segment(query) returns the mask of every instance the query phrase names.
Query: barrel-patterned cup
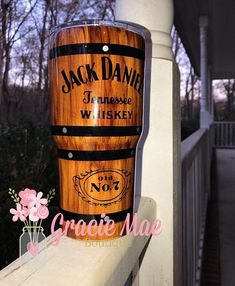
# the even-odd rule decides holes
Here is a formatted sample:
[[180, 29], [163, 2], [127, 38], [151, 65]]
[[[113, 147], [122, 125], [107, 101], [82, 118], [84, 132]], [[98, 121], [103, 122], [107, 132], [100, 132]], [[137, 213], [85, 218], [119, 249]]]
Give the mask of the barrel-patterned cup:
[[[97, 21], [92, 22], [79, 22], [59, 26], [52, 31], [49, 42], [49, 70], [50, 82], [52, 134], [58, 150], [60, 185], [60, 211], [63, 215], [65, 221], [75, 220], [75, 224], [68, 229], [68, 236], [80, 239], [104, 239], [118, 237], [125, 234], [126, 219], [132, 217], [133, 211], [135, 164], [136, 147], [142, 131], [143, 94], [144, 76], [144, 39], [134, 26], [116, 22]], [[109, 232], [107, 227], [109, 222]]]

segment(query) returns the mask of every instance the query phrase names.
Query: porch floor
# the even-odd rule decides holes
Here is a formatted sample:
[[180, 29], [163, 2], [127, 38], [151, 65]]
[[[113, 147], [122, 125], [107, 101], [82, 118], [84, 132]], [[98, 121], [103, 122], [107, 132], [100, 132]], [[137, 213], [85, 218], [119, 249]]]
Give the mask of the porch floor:
[[228, 286], [235, 286], [235, 150], [231, 149], [217, 149], [215, 152], [215, 159], [213, 163], [214, 164], [212, 174], [212, 193], [208, 208], [205, 243], [205, 253], [203, 266], [202, 283], [203, 286], [215, 285]]

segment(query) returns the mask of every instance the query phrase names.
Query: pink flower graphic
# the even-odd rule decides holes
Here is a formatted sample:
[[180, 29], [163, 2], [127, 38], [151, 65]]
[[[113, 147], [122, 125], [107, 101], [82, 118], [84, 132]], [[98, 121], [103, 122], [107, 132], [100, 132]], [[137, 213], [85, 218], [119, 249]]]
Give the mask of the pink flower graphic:
[[47, 199], [43, 198], [42, 200], [43, 193], [41, 192], [39, 192], [33, 199], [29, 204], [29, 206], [30, 208], [36, 206], [36, 208], [40, 207], [42, 205], [46, 205], [47, 203]]
[[43, 244], [45, 248], [45, 236], [41, 225], [43, 220], [49, 216], [49, 212], [48, 205], [52, 199], [55, 195], [55, 189], [49, 190], [45, 199], [42, 192], [36, 192], [35, 190], [27, 188], [23, 189], [18, 193], [13, 189], [9, 188], [9, 195], [13, 200], [16, 206], [16, 209], [12, 208], [9, 210], [12, 215], [12, 220], [15, 222], [19, 220], [23, 222], [24, 226], [23, 228], [23, 232], [19, 239], [20, 247], [20, 257], [28, 251], [32, 256], [37, 256], [42, 247]]
[[10, 211], [11, 214], [13, 214], [13, 218], [12, 219], [14, 222], [18, 220], [19, 218], [21, 221], [25, 221], [27, 214], [27, 212], [24, 207], [23, 210], [21, 204], [17, 204], [16, 207], [16, 209], [11, 208]]
[[40, 206], [37, 210], [37, 215], [40, 219], [44, 219], [48, 217], [49, 213], [49, 211], [47, 207], [45, 206]]
[[29, 220], [33, 222], [37, 222], [39, 219], [38, 214], [37, 216], [37, 212], [38, 208], [36, 207], [31, 207], [29, 215]]
[[27, 218], [30, 212], [30, 211], [27, 207], [23, 207], [24, 216]]
[[28, 206], [36, 197], [36, 191], [28, 188], [23, 189], [25, 190], [19, 192], [19, 196], [21, 199], [20, 203], [24, 206]]

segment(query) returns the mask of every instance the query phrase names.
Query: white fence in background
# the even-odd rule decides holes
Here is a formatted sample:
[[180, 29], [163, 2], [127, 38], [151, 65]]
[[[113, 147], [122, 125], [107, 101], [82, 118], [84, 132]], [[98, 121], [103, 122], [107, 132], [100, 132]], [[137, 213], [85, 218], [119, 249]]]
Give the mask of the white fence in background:
[[235, 122], [232, 122], [223, 121], [219, 122], [214, 122], [214, 137], [215, 147], [220, 148], [235, 148]]

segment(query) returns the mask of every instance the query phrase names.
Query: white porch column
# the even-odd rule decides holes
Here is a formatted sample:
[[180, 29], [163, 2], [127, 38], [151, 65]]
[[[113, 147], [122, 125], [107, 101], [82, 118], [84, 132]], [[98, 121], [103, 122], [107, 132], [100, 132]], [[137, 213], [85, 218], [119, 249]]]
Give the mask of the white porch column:
[[181, 257], [182, 253], [181, 222], [181, 195], [180, 180], [181, 176], [180, 141], [180, 102], [178, 69], [174, 61], [171, 48], [172, 42], [170, 35], [173, 22], [173, 0], [116, 0], [116, 20], [123, 20], [137, 23], [146, 27], [151, 31], [152, 43], [152, 63], [151, 86], [150, 111], [150, 124], [149, 133], [143, 149], [142, 196], [147, 196], [153, 198], [157, 204], [157, 217], [162, 220], [162, 233], [157, 237], [152, 237], [141, 266], [139, 274], [139, 286], [146, 286], [144, 285], [152, 286], [177, 285], [182, 286], [182, 261]]
[[208, 50], [207, 40], [208, 20], [207, 16], [202, 16], [199, 18], [200, 34], [200, 65], [201, 87], [200, 108], [200, 127], [203, 128], [208, 128], [212, 122], [211, 113], [211, 102], [209, 96], [209, 71], [210, 73], [208, 66], [208, 55], [207, 48]]

